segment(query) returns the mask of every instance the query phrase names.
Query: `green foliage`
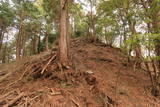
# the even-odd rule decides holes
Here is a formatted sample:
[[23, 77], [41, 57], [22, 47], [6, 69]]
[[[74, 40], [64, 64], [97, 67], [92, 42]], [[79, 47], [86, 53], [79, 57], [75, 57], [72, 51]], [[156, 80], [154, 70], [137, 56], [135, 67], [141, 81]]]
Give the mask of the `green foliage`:
[[128, 51], [131, 49], [135, 49], [135, 47], [136, 47], [141, 44], [141, 43], [143, 40], [143, 35], [139, 34], [134, 34], [136, 35], [131, 35], [133, 36], [128, 39], [127, 40], [124, 45], [123, 48], [127, 49], [125, 50]]
[[86, 34], [88, 26], [88, 20], [86, 16], [85, 15], [84, 11], [82, 9], [82, 5], [79, 3], [71, 3], [73, 4], [69, 4], [69, 9], [70, 17], [73, 19], [74, 23], [73, 28], [74, 26], [74, 31], [72, 33], [74, 34], [72, 35], [76, 37], [83, 36]]
[[131, 50], [133, 50], [140, 45], [141, 47], [142, 45], [143, 49], [142, 47], [143, 51], [147, 51], [148, 52], [143, 54], [145, 54], [143, 58], [144, 61], [153, 60], [160, 60], [160, 56], [156, 56], [155, 51], [155, 46], [158, 42], [159, 45], [160, 41], [160, 34], [157, 34], [148, 33], [144, 34], [138, 34], [134, 35], [128, 39], [127, 40], [123, 46], [122, 45], [122, 50], [127, 53]]
[[51, 21], [55, 18], [59, 18], [59, 14], [56, 13], [60, 13], [60, 7], [59, 9], [60, 5], [58, 4], [60, 4], [59, 0], [43, 0], [41, 6], [42, 6], [45, 18], [47, 21], [47, 22], [51, 23]]
[[[49, 43], [49, 47], [52, 48], [53, 43], [56, 41], [59, 34], [59, 32], [54, 32], [56, 33], [50, 33], [49, 35], [49, 39], [48, 37], [49, 41], [48, 40]], [[39, 51], [41, 52], [45, 50], [45, 38], [40, 42], [39, 47]]]
[[14, 12], [11, 7], [7, 2], [2, 2], [0, 5], [0, 24], [2, 24], [4, 26], [8, 26], [12, 24], [13, 23], [14, 13]]
[[[94, 24], [95, 35], [99, 38], [106, 42], [107, 44], [112, 45], [116, 42], [127, 52], [134, 49], [136, 46], [140, 45], [147, 50], [151, 51], [154, 55], [156, 46], [160, 43], [160, 25], [158, 25], [160, 18], [158, 14], [160, 9], [159, 0], [154, 0], [151, 2], [147, 2], [149, 1], [144, 2], [140, 0], [87, 0], [87, 4], [80, 2], [73, 2], [75, 1], [69, 3], [69, 14], [70, 22], [69, 27], [70, 31], [70, 35], [75, 37], [84, 36], [90, 33]], [[49, 47], [52, 47], [52, 43], [56, 40], [59, 35], [59, 31], [60, 5], [60, 0], [10, 0], [13, 2], [4, 1], [0, 1], [0, 25], [3, 25], [6, 34], [10, 32], [9, 28], [11, 27], [15, 29], [16, 34], [14, 40], [10, 40], [7, 44], [8, 53], [8, 56], [12, 56], [15, 54], [16, 38], [21, 25], [22, 29], [22, 33], [20, 34], [25, 40], [25, 46], [27, 51], [26, 54], [28, 55], [32, 54], [34, 41], [37, 36], [40, 38], [38, 48], [41, 51], [45, 50], [45, 37], [48, 33]], [[83, 10], [85, 5], [91, 6], [91, 3], [93, 6], [93, 14], [92, 14], [89, 6], [88, 10]], [[157, 56], [151, 55], [153, 56], [158, 60]], [[142, 29], [139, 27], [143, 25]], [[146, 5], [147, 7], [142, 6]]]

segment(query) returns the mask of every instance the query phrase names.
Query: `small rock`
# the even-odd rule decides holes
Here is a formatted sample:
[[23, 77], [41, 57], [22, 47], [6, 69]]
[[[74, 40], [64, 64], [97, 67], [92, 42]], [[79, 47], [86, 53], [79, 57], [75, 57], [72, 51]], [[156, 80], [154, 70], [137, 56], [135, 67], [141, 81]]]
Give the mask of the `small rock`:
[[87, 74], [95, 74], [90, 70], [89, 70], [85, 72], [89, 73]]

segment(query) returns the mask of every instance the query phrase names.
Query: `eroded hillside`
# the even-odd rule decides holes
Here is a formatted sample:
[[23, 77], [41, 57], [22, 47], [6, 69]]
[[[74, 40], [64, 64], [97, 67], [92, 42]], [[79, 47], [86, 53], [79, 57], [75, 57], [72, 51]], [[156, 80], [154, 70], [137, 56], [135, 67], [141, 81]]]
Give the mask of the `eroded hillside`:
[[[0, 106], [5, 107], [13, 106], [26, 107], [89, 107], [150, 107], [159, 107], [160, 103], [158, 99], [154, 97], [150, 94], [150, 88], [149, 88], [151, 84], [147, 73], [143, 71], [134, 71], [132, 64], [127, 63], [127, 59], [120, 49], [116, 48], [100, 43], [88, 43], [84, 38], [79, 38], [71, 40], [71, 59], [73, 63], [73, 68], [62, 72], [58, 69], [53, 71], [49, 69], [43, 72], [50, 72], [45, 76], [40, 76], [35, 78], [31, 75], [26, 75], [31, 71], [26, 71], [26, 64], [30, 65], [41, 61], [48, 56], [51, 55], [50, 52], [45, 52], [35, 56], [30, 57], [18, 62], [14, 62], [8, 65], [0, 65]], [[58, 50], [54, 49], [55, 53]]]

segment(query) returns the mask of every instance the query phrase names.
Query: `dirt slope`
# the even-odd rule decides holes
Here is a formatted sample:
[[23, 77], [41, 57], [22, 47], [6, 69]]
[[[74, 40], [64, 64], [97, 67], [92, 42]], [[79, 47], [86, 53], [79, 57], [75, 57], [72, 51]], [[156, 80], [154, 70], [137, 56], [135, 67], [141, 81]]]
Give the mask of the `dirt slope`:
[[125, 66], [127, 61], [122, 53], [119, 49], [108, 46], [105, 47], [101, 44], [86, 44], [85, 42], [81, 41], [77, 46], [73, 46], [73, 52], [76, 59], [77, 57], [78, 64], [77, 62], [77, 66], [80, 62], [83, 65], [79, 66], [79, 70], [90, 70], [93, 72], [99, 83], [98, 85], [99, 89], [103, 90], [106, 94], [114, 99], [118, 102], [118, 107], [160, 107], [160, 101], [150, 95], [150, 91], [149, 88], [151, 84], [149, 79], [147, 73], [146, 73], [142, 71], [133, 71], [133, 68], [131, 64], [127, 66]]
[[[73, 39], [71, 45], [71, 51], [72, 59], [74, 66], [73, 66], [76, 71], [65, 71], [67, 73], [57, 72], [48, 78], [40, 78], [36, 80], [30, 77], [23, 77], [23, 80], [17, 81], [21, 76], [25, 70], [21, 67], [26, 60], [20, 63], [12, 64], [4, 66], [0, 66], [0, 72], [14, 72], [1, 82], [0, 83], [0, 107], [11, 103], [15, 98], [23, 93], [23, 95], [16, 101], [11, 105], [22, 107], [84, 107], [144, 107], [160, 107], [160, 100], [150, 95], [150, 90], [149, 88], [151, 84], [149, 79], [147, 73], [140, 71], [133, 71], [133, 68], [131, 64], [126, 64], [127, 60], [120, 50], [121, 49], [110, 47], [100, 43], [92, 44], [83, 39]], [[42, 55], [36, 56], [31, 57], [31, 59], [38, 57], [38, 58], [44, 55], [43, 53]], [[12, 83], [14, 84], [7, 87], [5, 86]], [[5, 75], [0, 75], [0, 78], [4, 76]], [[59, 76], [54, 75], [60, 75], [60, 79]]]

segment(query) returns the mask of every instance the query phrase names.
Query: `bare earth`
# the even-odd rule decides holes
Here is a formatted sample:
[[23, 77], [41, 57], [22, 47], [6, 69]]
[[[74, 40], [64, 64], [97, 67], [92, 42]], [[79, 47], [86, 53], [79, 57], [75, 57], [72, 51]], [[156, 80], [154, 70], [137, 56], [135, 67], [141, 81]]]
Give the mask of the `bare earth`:
[[[43, 56], [48, 53], [46, 52], [39, 55], [33, 56], [22, 61], [14, 62], [11, 64], [4, 65], [0, 65], [0, 107], [7, 107], [11, 106], [20, 107], [160, 107], [160, 99], [156, 98], [150, 94], [150, 85], [151, 85], [148, 74], [146, 72], [138, 70], [133, 72], [132, 64], [127, 64], [127, 60], [123, 54], [120, 49], [107, 46], [101, 43], [89, 43], [83, 39], [73, 39], [71, 45], [71, 53], [72, 59], [74, 66], [75, 71], [71, 70], [63, 71], [66, 73], [63, 73], [60, 71], [54, 74], [63, 79], [61, 80], [53, 76], [46, 78], [45, 77], [37, 79], [26, 77], [21, 78], [22, 74], [26, 71], [23, 68], [24, 63], [30, 59], [35, 60], [39, 59], [39, 57]], [[2, 79], [5, 75], [7, 78]], [[6, 76], [9, 72], [10, 74]]]

